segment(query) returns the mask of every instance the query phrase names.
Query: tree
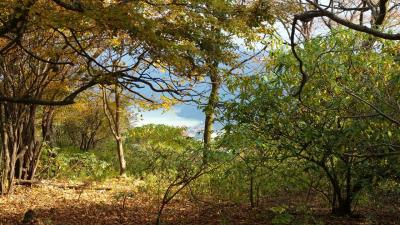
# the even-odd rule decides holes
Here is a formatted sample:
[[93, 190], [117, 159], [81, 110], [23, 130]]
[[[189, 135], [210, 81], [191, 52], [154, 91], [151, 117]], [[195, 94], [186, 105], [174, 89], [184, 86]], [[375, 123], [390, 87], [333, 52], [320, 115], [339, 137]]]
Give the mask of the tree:
[[84, 93], [77, 99], [77, 103], [60, 108], [56, 113], [55, 118], [57, 137], [55, 140], [59, 146], [68, 145], [72, 145], [84, 151], [96, 148], [100, 142], [107, 138], [112, 132], [108, 132], [107, 119], [104, 114], [103, 110], [101, 93], [97, 90], [91, 90]]
[[167, 205], [181, 192], [186, 188], [194, 181], [211, 170], [202, 163], [201, 147], [201, 143], [194, 139], [185, 135], [186, 131], [185, 128], [180, 128], [161, 125], [146, 125], [146, 126], [134, 128], [129, 134], [128, 141], [134, 148], [134, 157], [138, 157], [138, 161], [143, 164], [138, 172], [141, 175], [145, 173], [154, 175], [159, 180], [157, 189], [162, 192], [156, 194], [161, 194], [161, 199], [157, 214], [156, 224], [161, 224], [162, 220], [162, 214]]
[[[42, 141], [37, 138], [35, 128], [37, 105], [18, 104], [11, 102], [0, 102], [0, 120], [2, 143], [2, 152], [0, 193], [4, 194], [12, 191], [14, 178], [21, 179], [31, 179], [34, 177], [40, 154]], [[55, 67], [34, 57], [27, 53], [12, 49], [5, 55], [0, 58], [0, 71], [1, 75], [0, 88], [2, 95], [9, 96], [13, 98], [40, 98], [43, 96], [51, 96], [56, 97], [63, 94], [60, 83], [67, 84], [69, 76], [78, 68], [59, 66]], [[47, 38], [48, 44], [54, 44], [51, 34], [37, 39], [29, 39], [28, 41], [33, 44], [43, 41]], [[47, 57], [52, 60], [63, 60], [66, 56], [55, 53]], [[49, 130], [44, 126], [44, 138]]]
[[114, 106], [112, 107], [108, 99], [107, 91], [105, 87], [102, 87], [103, 105], [104, 114], [106, 115], [111, 131], [116, 141], [118, 158], [119, 159], [120, 175], [122, 177], [126, 177], [126, 162], [124, 152], [123, 144], [123, 140], [120, 121], [121, 119], [121, 90], [116, 82], [113, 86]]
[[[398, 4], [389, 0], [384, 0], [374, 1], [368, 0], [352, 1], [348, 2], [343, 0], [331, 1], [326, 5], [309, 0], [305, 0], [305, 4], [309, 5], [312, 9], [310, 10], [306, 9], [305, 12], [295, 15], [292, 24], [290, 38], [291, 48], [292, 52], [299, 64], [299, 68], [302, 78], [299, 90], [295, 93], [300, 99], [302, 90], [309, 78], [308, 72], [304, 69], [304, 63], [296, 51], [296, 31], [297, 24], [300, 20], [304, 24], [313, 23], [315, 18], [322, 18], [323, 23], [330, 29], [335, 28], [331, 21], [353, 30], [369, 34], [375, 37], [390, 40], [400, 40], [400, 33], [392, 33], [391, 27], [395, 27], [398, 21], [397, 16], [392, 16], [398, 14]], [[365, 41], [365, 46], [373, 46], [375, 39], [370, 38]], [[350, 19], [342, 18], [340, 14], [351, 17]], [[328, 21], [323, 20], [324, 17], [328, 18]], [[368, 15], [371, 18], [367, 19]], [[369, 27], [367, 24], [369, 21]], [[379, 114], [379, 108], [377, 111]]]
[[[299, 53], [306, 60], [307, 70], [312, 72], [312, 78], [302, 92], [302, 102], [297, 101], [290, 95], [297, 89], [292, 74], [297, 73], [296, 59], [288, 55], [284, 48], [271, 53], [274, 57], [269, 60], [270, 73], [260, 77], [245, 77], [241, 83], [240, 100], [229, 105], [227, 118], [231, 118], [234, 124], [251, 128], [253, 140], [274, 146], [284, 152], [287, 157], [293, 157], [312, 164], [311, 169], [324, 172], [332, 190], [324, 193], [329, 197], [333, 213], [339, 215], [348, 215], [352, 213], [352, 204], [361, 190], [381, 180], [396, 179], [398, 172], [395, 163], [386, 163], [398, 161], [398, 150], [399, 132], [383, 115], [371, 112], [371, 108], [353, 97], [351, 90], [361, 90], [370, 103], [386, 105], [398, 89], [397, 78], [398, 65], [393, 63], [392, 42], [385, 42], [378, 51], [362, 49], [366, 37], [354, 37], [350, 31], [333, 31], [329, 37], [316, 38], [308, 42]], [[388, 65], [383, 69], [380, 65]]]
[[[22, 111], [32, 119], [22, 119], [29, 121], [14, 140], [29, 140], [21, 137], [22, 130], [32, 130], [25, 136], [34, 137], [32, 123], [37, 105], [67, 105], [73, 103], [79, 94], [99, 84], [106, 85], [117, 80], [120, 85], [134, 95], [152, 102], [152, 99], [137, 90], [147, 88], [156, 93], [168, 93], [175, 98], [186, 97], [191, 98], [189, 92], [205, 70], [204, 59], [207, 52], [198, 45], [199, 40], [208, 38], [210, 45], [233, 46], [232, 34], [240, 35], [249, 31], [250, 22], [265, 20], [263, 10], [267, 5], [258, 4], [258, 1], [245, 4], [233, 1], [179, 1], [165, 2], [141, 1], [72, 1], [54, 0], [50, 1], [30, 0], [25, 1], [7, 0], [0, 5], [0, 54], [6, 61], [3, 68], [12, 67], [10, 55], [26, 57], [48, 69], [47, 76], [37, 73], [37, 68], [24, 67], [24, 72], [17, 68], [12, 69], [19, 74], [33, 74], [48, 78], [60, 87], [67, 87], [56, 95], [43, 94], [45, 85], [40, 83], [41, 79], [32, 78], [36, 83], [35, 89], [16, 94], [10, 91], [14, 86], [7, 79], [11, 75], [6, 76], [9, 69], [2, 71], [2, 82], [5, 88], [0, 90], [0, 100], [3, 104], [3, 131], [13, 133], [11, 124], [20, 122], [20, 115], [9, 116], [12, 107], [15, 112]], [[32, 179], [36, 162], [40, 154], [40, 150], [35, 150], [27, 156], [23, 147], [10, 147], [8, 141], [8, 136], [2, 136], [3, 145], [17, 150], [8, 151], [3, 147], [2, 154], [2, 194], [12, 190], [16, 158], [27, 157], [24, 163], [28, 163], [31, 168], [25, 177]], [[236, 57], [229, 48], [222, 48], [220, 62], [230, 61]], [[113, 58], [108, 55], [122, 55], [126, 65], [119, 65], [116, 70], [113, 64]], [[158, 71], [161, 64], [168, 71], [164, 74], [149, 73], [149, 70]], [[27, 90], [25, 86], [31, 81], [20, 79], [21, 90]], [[39, 148], [37, 143], [29, 138], [30, 144], [23, 145]], [[224, 30], [216, 37], [214, 30]], [[59, 73], [66, 75], [58, 77]], [[43, 127], [48, 127], [45, 122]]]
[[[398, 4], [394, 1], [386, 0], [372, 1], [368, 0], [352, 1], [349, 2], [340, 0], [336, 1], [331, 1], [328, 5], [324, 5], [324, 3], [317, 3], [310, 0], [306, 0], [305, 2], [311, 5], [314, 9], [302, 13], [295, 16], [293, 23], [293, 30], [298, 20], [299, 21], [308, 22], [315, 18], [325, 17], [345, 27], [381, 38], [391, 40], [400, 40], [400, 33], [392, 33], [389, 31], [380, 31], [379, 29], [386, 21], [387, 17], [391, 16], [390, 14], [398, 8]], [[353, 15], [358, 14], [358, 23], [341, 17], [337, 14], [348, 14], [350, 11]], [[371, 16], [370, 27], [365, 26], [366, 20], [365, 18], [369, 15]], [[329, 25], [332, 23], [326, 23]]]
[[[225, 81], [231, 76], [240, 76], [243, 72], [236, 72], [242, 70], [246, 70], [246, 66], [252, 63], [252, 60], [259, 56], [263, 54], [267, 46], [266, 46], [260, 50], [256, 51], [249, 46], [247, 46], [245, 51], [237, 54], [245, 55], [239, 61], [235, 61], [228, 65], [220, 65], [218, 59], [212, 58], [216, 55], [221, 54], [217, 47], [211, 52], [213, 56], [211, 56], [206, 60], [208, 67], [208, 77], [210, 85], [209, 95], [207, 97], [207, 101], [204, 108], [205, 119], [204, 123], [203, 144], [203, 160], [204, 164], [207, 164], [209, 155], [211, 150], [211, 142], [213, 130], [213, 126], [216, 118], [216, 114], [219, 106], [222, 105], [220, 99], [220, 90], [223, 86]], [[267, 27], [268, 25], [262, 29], [267, 29], [267, 31], [264, 31], [264, 38], [251, 38], [247, 44], [250, 45], [256, 42], [263, 42], [265, 37], [270, 34], [271, 30], [268, 31]], [[253, 33], [247, 34], [250, 36], [258, 33], [258, 30]]]
[[234, 164], [231, 166], [240, 171], [241, 172], [235, 176], [240, 176], [244, 173], [244, 177], [241, 177], [241, 184], [244, 178], [248, 181], [248, 191], [247, 193], [251, 208], [257, 207], [260, 195], [260, 188], [263, 184], [262, 178], [270, 174], [272, 170], [271, 166], [273, 165], [272, 161], [281, 161], [281, 158], [274, 147], [265, 143], [265, 136], [261, 135], [246, 124], [228, 124], [225, 128], [225, 132], [220, 141], [220, 146], [226, 148], [225, 152], [230, 152], [238, 160], [231, 160]]
[[[189, 2], [183, 1], [162, 3], [150, 1], [111, 1], [106, 3], [89, 1], [70, 2], [57, 0], [46, 2], [35, 0], [21, 2], [13, 0], [7, 0], [2, 6], [2, 23], [0, 29], [0, 37], [2, 41], [2, 53], [12, 48], [17, 48], [51, 64], [75, 64], [69, 60], [56, 63], [45, 59], [42, 54], [33, 54], [35, 49], [42, 49], [46, 47], [40, 44], [32, 46], [25, 46], [26, 33], [40, 31], [53, 33], [58, 39], [63, 51], [67, 51], [84, 60], [82, 65], [89, 71], [82, 77], [76, 77], [77, 82], [81, 81], [79, 86], [69, 91], [67, 95], [54, 99], [13, 98], [9, 96], [0, 96], [0, 100], [25, 103], [60, 105], [71, 104], [78, 94], [87, 89], [114, 77], [118, 77], [125, 82], [125, 88], [131, 87], [132, 91], [140, 83], [151, 87], [157, 90], [171, 91], [178, 82], [161, 82], [158, 78], [137, 75], [131, 71], [138, 58], [146, 59], [147, 64], [151, 65], [160, 62], [168, 67], [169, 73], [177, 79], [201, 76], [205, 53], [198, 45], [198, 40], [208, 38], [210, 45], [232, 45], [231, 35], [235, 34], [240, 35], [249, 31], [247, 24], [264, 20], [263, 8], [268, 8], [269, 4], [261, 4], [257, 1], [245, 4], [233, 1], [199, 1]], [[126, 62], [133, 63], [111, 73], [108, 67], [111, 62], [103, 62], [101, 55], [106, 49], [121, 48], [123, 45]], [[225, 49], [220, 56], [223, 61], [227, 61], [234, 57], [229, 49]], [[215, 30], [225, 30], [225, 35], [214, 38]], [[56, 52], [55, 48], [46, 49]]]

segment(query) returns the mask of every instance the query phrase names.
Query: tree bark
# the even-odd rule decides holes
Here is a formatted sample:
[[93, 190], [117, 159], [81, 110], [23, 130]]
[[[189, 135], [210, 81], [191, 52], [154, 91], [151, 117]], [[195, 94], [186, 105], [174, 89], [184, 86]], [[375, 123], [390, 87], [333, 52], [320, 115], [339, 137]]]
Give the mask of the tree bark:
[[115, 133], [115, 137], [117, 145], [117, 149], [120, 166], [120, 176], [125, 177], [126, 177], [126, 164], [122, 140], [120, 126], [120, 114], [121, 110], [120, 99], [120, 94], [118, 86], [118, 84], [115, 84]]
[[119, 137], [117, 141], [118, 154], [120, 170], [120, 176], [125, 177], [126, 177], [126, 162], [124, 154], [123, 144], [121, 139]]
[[0, 193], [5, 194], [11, 193], [13, 190], [13, 184], [15, 178], [19, 179], [30, 180], [34, 178], [41, 151], [41, 143], [35, 138], [35, 132], [36, 106], [32, 106], [12, 103], [2, 103], [0, 112], [1, 116], [0, 125], [1, 129], [0, 129], [2, 141], [2, 157]]
[[330, 172], [327, 166], [323, 164], [319, 164], [325, 172], [333, 188], [332, 192], [332, 196], [331, 209], [332, 214], [339, 216], [347, 216], [352, 214], [352, 209], [353, 197], [357, 194], [360, 189], [355, 191], [351, 188], [352, 184], [351, 183], [351, 164], [347, 161], [345, 161], [346, 171], [345, 176], [344, 191], [342, 191], [343, 186], [341, 186], [338, 178], [334, 172]]
[[114, 83], [115, 108], [114, 113], [110, 106], [108, 101], [107, 98], [106, 90], [103, 86], [102, 88], [103, 94], [103, 106], [104, 112], [109, 122], [110, 128], [116, 141], [118, 158], [119, 159], [120, 175], [122, 177], [126, 177], [126, 162], [124, 154], [122, 135], [121, 136], [120, 119], [121, 115], [120, 114], [121, 110], [120, 95], [119, 85], [116, 83], [115, 85]]
[[203, 149], [203, 163], [207, 165], [208, 161], [209, 153], [211, 149], [211, 138], [213, 130], [213, 126], [215, 119], [215, 113], [216, 109], [219, 99], [220, 77], [218, 75], [217, 66], [218, 68], [218, 63], [213, 63], [212, 68], [210, 69], [211, 91], [209, 96], [207, 105], [204, 112], [205, 112], [205, 120], [203, 140], [204, 144]]
[[249, 195], [249, 199], [251, 207], [252, 208], [256, 207], [255, 206], [254, 195], [254, 177], [253, 172], [251, 172], [250, 177]]
[[350, 199], [345, 199], [347, 200], [340, 200], [338, 201], [338, 205], [332, 207], [332, 214], [339, 216], [347, 216], [352, 214], [351, 203], [352, 202], [348, 200]]
[[53, 132], [54, 134], [53, 123], [54, 119], [55, 107], [53, 106], [45, 106], [43, 109], [42, 121], [41, 125], [42, 131], [42, 135], [43, 141], [47, 143], [49, 146], [53, 146]]

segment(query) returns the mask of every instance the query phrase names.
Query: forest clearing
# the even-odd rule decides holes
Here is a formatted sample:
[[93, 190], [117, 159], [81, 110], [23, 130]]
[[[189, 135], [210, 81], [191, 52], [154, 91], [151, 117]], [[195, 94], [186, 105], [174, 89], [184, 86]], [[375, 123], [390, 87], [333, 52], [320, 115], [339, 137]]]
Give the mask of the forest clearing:
[[[34, 212], [33, 218], [28, 224], [142, 224], [154, 224], [157, 216], [157, 207], [160, 199], [155, 199], [138, 192], [138, 181], [134, 186], [132, 180], [114, 180], [99, 184], [71, 184], [59, 182], [52, 185], [45, 181], [30, 188], [18, 187], [13, 197], [1, 199], [0, 204], [3, 210], [0, 215], [1, 224], [17, 224], [23, 221], [25, 213], [32, 208]], [[273, 210], [285, 203], [289, 210], [286, 214], [294, 217], [298, 224], [344, 224], [348, 225], [375, 224], [398, 224], [400, 217], [391, 207], [399, 207], [388, 202], [383, 209], [376, 211], [372, 208], [364, 207], [357, 210], [358, 217], [350, 218], [336, 217], [329, 214], [329, 208], [325, 207], [319, 202], [311, 199], [307, 201], [306, 196], [289, 196], [281, 193], [263, 200], [257, 208], [251, 208], [248, 204], [227, 202], [210, 202], [200, 201], [191, 195], [186, 199], [178, 199], [170, 204], [165, 212], [164, 224], [273, 224], [272, 220], [279, 218], [279, 213]], [[306, 214], [297, 207], [304, 205], [306, 201], [311, 211]], [[372, 221], [380, 221], [375, 223]], [[369, 215], [369, 218], [364, 215]]]
[[348, 225], [400, 225], [400, 4], [397, 0], [0, 0], [0, 224], [32, 225], [59, 224], [227, 224]]

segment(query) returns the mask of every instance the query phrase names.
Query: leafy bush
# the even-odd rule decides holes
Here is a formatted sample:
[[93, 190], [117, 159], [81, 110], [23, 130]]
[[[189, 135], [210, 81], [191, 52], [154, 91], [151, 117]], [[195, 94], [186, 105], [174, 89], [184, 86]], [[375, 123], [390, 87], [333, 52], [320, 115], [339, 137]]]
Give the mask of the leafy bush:
[[42, 159], [38, 169], [40, 178], [55, 178], [79, 180], [101, 180], [106, 178], [110, 176], [115, 172], [112, 168], [111, 163], [105, 160], [100, 159], [93, 151], [89, 152], [82, 152], [81, 150], [73, 148], [53, 148], [46, 145], [43, 150]]

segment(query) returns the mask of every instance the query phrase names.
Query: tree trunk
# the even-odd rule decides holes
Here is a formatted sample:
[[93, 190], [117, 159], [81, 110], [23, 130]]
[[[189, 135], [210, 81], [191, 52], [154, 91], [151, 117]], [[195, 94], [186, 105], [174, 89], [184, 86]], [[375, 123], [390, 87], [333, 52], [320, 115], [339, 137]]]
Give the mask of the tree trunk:
[[122, 177], [126, 177], [126, 163], [124, 153], [123, 144], [121, 138], [119, 137], [116, 142], [117, 142], [118, 154], [120, 170], [120, 176]]
[[27, 180], [32, 180], [35, 174], [38, 163], [41, 150], [41, 144], [37, 139], [36, 141], [35, 132], [36, 106], [8, 103], [2, 103], [0, 106], [1, 110], [0, 129], [2, 141], [2, 157], [0, 187], [0, 194], [7, 194], [13, 192], [13, 182], [15, 178]]
[[113, 111], [110, 106], [107, 99], [106, 89], [102, 86], [103, 96], [103, 106], [104, 112], [109, 122], [110, 128], [112, 132], [116, 142], [117, 146], [117, 150], [119, 162], [120, 170], [120, 176], [122, 177], [126, 177], [126, 162], [124, 154], [123, 144], [122, 135], [121, 137], [120, 118], [121, 107], [120, 98], [120, 93], [119, 86], [117, 83], [114, 85], [115, 103], [115, 110], [114, 114]]
[[348, 216], [352, 214], [351, 204], [351, 200], [347, 199], [343, 200], [339, 200], [338, 202], [338, 205], [334, 206], [332, 206], [332, 214], [339, 216]]
[[[328, 178], [329, 176], [333, 189], [332, 206], [331, 210], [332, 214], [339, 216], [348, 216], [352, 214], [352, 206], [353, 198], [358, 191], [354, 192], [351, 187], [352, 186], [351, 179], [351, 164], [346, 160], [344, 161], [346, 168], [344, 188], [344, 192], [342, 189], [336, 176], [332, 175], [333, 174], [328, 173]], [[328, 171], [327, 168], [326, 171]]]
[[251, 172], [250, 177], [249, 195], [249, 199], [251, 207], [252, 208], [256, 207], [255, 206], [254, 195], [254, 177], [253, 172]]
[[205, 120], [203, 140], [204, 144], [203, 149], [203, 163], [207, 165], [210, 149], [211, 151], [211, 137], [213, 130], [213, 126], [215, 118], [215, 112], [219, 98], [218, 91], [219, 93], [220, 83], [220, 79], [218, 75], [217, 66], [218, 68], [218, 63], [213, 63], [212, 68], [210, 69], [211, 91], [210, 95], [209, 96], [207, 105], [204, 112], [205, 112]]
[[346, 168], [345, 179], [345, 197], [340, 196], [336, 194], [338, 197], [337, 201], [338, 205], [333, 205], [332, 209], [332, 213], [339, 216], [347, 216], [352, 214], [352, 204], [354, 196], [362, 189], [360, 188], [352, 188], [351, 163], [348, 157], [343, 160], [343, 161]]
[[42, 131], [42, 135], [43, 141], [47, 143], [49, 146], [53, 146], [54, 145], [53, 140], [53, 133], [54, 131], [53, 126], [55, 107], [53, 106], [47, 106], [43, 108], [42, 122], [41, 125]]
[[118, 84], [115, 84], [115, 132], [116, 136], [115, 137], [117, 145], [117, 149], [120, 166], [120, 176], [125, 177], [126, 177], [126, 164], [122, 140], [120, 126], [120, 109], [120, 94], [118, 86]]

